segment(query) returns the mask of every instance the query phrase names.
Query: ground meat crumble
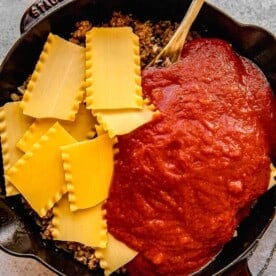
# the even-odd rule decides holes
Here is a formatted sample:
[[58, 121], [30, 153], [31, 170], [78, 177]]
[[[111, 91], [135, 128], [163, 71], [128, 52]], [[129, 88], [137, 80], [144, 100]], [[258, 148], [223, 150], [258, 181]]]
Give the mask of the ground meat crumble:
[[[134, 18], [131, 14], [129, 15], [125, 15], [120, 12], [114, 12], [110, 20], [106, 23], [101, 24], [102, 27], [119, 27], [128, 26], [132, 27], [134, 33], [139, 37], [140, 49], [141, 65], [142, 69], [153, 59], [168, 42], [171, 37], [178, 26], [178, 23], [172, 23], [171, 21], [167, 20], [152, 22], [148, 20], [143, 22]], [[93, 26], [91, 22], [85, 20], [75, 23], [76, 30], [71, 33], [71, 37], [69, 40], [80, 45], [85, 45], [85, 36], [86, 32], [90, 30]]]

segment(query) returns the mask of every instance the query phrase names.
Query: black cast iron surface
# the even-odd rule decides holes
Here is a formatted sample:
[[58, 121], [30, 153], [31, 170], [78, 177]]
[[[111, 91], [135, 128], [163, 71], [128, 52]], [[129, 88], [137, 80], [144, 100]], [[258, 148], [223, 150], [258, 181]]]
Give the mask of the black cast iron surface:
[[[188, 5], [187, 1], [183, 0], [152, 1], [146, 0], [134, 0], [130, 1], [118, 0], [111, 1], [103, 0], [80, 0], [76, 1], [62, 1], [56, 6], [57, 10], [53, 12], [49, 9], [45, 12], [46, 16], [30, 16], [29, 11], [23, 19], [21, 29], [26, 32], [16, 43], [4, 60], [0, 68], [0, 106], [9, 100], [9, 94], [26, 79], [33, 69], [47, 36], [50, 31], [67, 39], [76, 21], [83, 19], [89, 19], [94, 22], [100, 23], [110, 16], [113, 10], [120, 10], [126, 13], [130, 12], [140, 19], [149, 19], [153, 20], [164, 19], [180, 21]], [[70, 254], [56, 248], [52, 242], [42, 240], [34, 220], [22, 207], [21, 201], [17, 196], [9, 199], [0, 199], [0, 245], [8, 251], [31, 256], [37, 256], [44, 262], [52, 267], [54, 271], [70, 275], [101, 275], [101, 271], [89, 271], [83, 266], [72, 260]], [[217, 37], [225, 39], [232, 43], [234, 49], [239, 53], [251, 59], [262, 69], [269, 81], [274, 91], [276, 91], [276, 42], [274, 36], [262, 29], [252, 26], [242, 26], [210, 5], [205, 4], [202, 9], [192, 29], [198, 31], [203, 37]], [[248, 218], [244, 220], [238, 229], [238, 236], [225, 246], [221, 253], [202, 271], [196, 275], [212, 275], [224, 272], [227, 268], [246, 256], [250, 250], [269, 224], [274, 215], [275, 199], [275, 188], [264, 195], [256, 204]], [[0, 183], [3, 185], [3, 178]]]

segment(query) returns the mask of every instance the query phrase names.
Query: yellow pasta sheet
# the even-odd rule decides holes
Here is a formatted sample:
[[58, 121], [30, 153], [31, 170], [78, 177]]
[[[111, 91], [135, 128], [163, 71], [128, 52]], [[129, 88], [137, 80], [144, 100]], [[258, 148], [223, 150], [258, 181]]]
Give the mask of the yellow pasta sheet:
[[107, 243], [107, 227], [105, 219], [104, 221], [105, 210], [102, 210], [102, 204], [97, 205], [91, 208], [71, 212], [69, 207], [69, 203], [66, 194], [56, 205], [53, 209], [54, 216], [52, 222], [53, 227], [51, 231], [52, 235], [55, 240], [70, 241], [78, 242], [88, 246], [94, 247], [105, 248]]
[[269, 184], [268, 189], [270, 189], [274, 186], [276, 185], [276, 169], [272, 163], [271, 162], [270, 169], [271, 167], [271, 172]]
[[98, 122], [102, 125], [103, 129], [108, 132], [109, 136], [112, 137], [129, 133], [135, 129], [151, 121], [154, 115], [159, 112], [154, 112], [152, 106], [146, 106], [141, 110], [107, 110], [95, 111], [94, 114], [97, 118]]
[[84, 80], [85, 82], [85, 50], [84, 48], [67, 41], [54, 34], [50, 33], [45, 44], [34, 71], [29, 82], [21, 104], [24, 114], [37, 118], [53, 118], [73, 121], [78, 110], [79, 104], [83, 98], [83, 94], [85, 89]]
[[143, 105], [141, 82], [140, 57], [139, 54], [139, 39], [132, 31], [131, 27], [125, 27], [107, 28], [103, 27], [99, 28], [93, 27], [86, 35], [86, 84], [87, 102], [88, 108], [95, 110], [104, 109], [131, 109], [129, 108], [141, 109]]
[[139, 253], [134, 250], [130, 248], [126, 245], [120, 241], [116, 239], [109, 233], [108, 234], [108, 238], [107, 247], [102, 249], [103, 248], [97, 248], [95, 251], [95, 255], [100, 261], [100, 267], [104, 269], [104, 271], [105, 275], [109, 275], [132, 260], [132, 259]]
[[66, 186], [65, 182], [60, 150], [60, 146], [77, 142], [60, 125], [59, 123], [55, 123], [16, 163], [8, 170], [6, 175], [8, 180], [18, 189], [31, 206], [41, 217], [45, 216], [48, 210], [53, 207], [54, 203], [57, 202], [66, 191]]
[[[24, 153], [17, 148], [16, 149], [16, 144], [23, 134], [29, 127], [33, 123], [33, 118], [26, 116], [22, 114], [22, 110], [19, 106], [19, 102], [6, 103], [6, 104], [0, 108], [0, 130], [3, 161], [4, 173], [5, 175], [7, 171]], [[15, 195], [19, 193], [17, 189], [10, 182], [5, 179], [6, 195], [9, 196]]]
[[[95, 128], [96, 118], [92, 116], [91, 111], [87, 109], [84, 104], [81, 104], [78, 113], [74, 122], [68, 121], [58, 121], [66, 130], [70, 134], [78, 141], [85, 140], [91, 138], [95, 135]], [[25, 152], [55, 123], [57, 119], [37, 119], [24, 134], [18, 142], [17, 145], [18, 148]]]
[[107, 197], [113, 173], [113, 145], [114, 141], [106, 134], [103, 134], [89, 141], [85, 141], [61, 147], [63, 164], [64, 168], [70, 206], [71, 212], [80, 209], [89, 208], [94, 206], [105, 200]]

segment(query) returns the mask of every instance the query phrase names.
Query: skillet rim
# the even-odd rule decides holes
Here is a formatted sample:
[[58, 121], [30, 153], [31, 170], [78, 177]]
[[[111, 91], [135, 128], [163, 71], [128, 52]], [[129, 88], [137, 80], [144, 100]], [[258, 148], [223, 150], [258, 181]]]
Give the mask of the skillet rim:
[[[13, 55], [14, 51], [23, 40], [25, 37], [43, 21], [50, 17], [54, 16], [55, 13], [61, 10], [68, 5], [71, 5], [78, 0], [71, 0], [67, 2], [65, 0], [58, 8], [51, 11], [45, 16], [41, 18], [37, 21], [24, 33], [20, 37], [14, 44], [8, 53], [3, 60], [0, 66], [0, 75], [1, 77], [1, 72], [5, 69], [5, 65], [9, 62], [10, 57]], [[220, 13], [224, 17], [225, 17], [236, 25], [240, 28], [251, 28], [263, 32], [274, 39], [274, 42], [276, 42], [276, 38], [272, 33], [261, 27], [251, 24], [247, 24], [241, 23], [234, 19], [223, 11], [218, 8], [212, 4], [204, 2], [208, 6], [212, 9]], [[55, 268], [53, 268], [46, 262], [37, 256], [32, 254], [22, 254], [13, 252], [5, 248], [4, 247], [4, 251], [18, 257], [28, 257], [36, 259], [49, 268], [54, 272], [59, 273]], [[223, 272], [245, 257], [248, 253], [255, 245], [255, 243], [252, 243], [251, 246], [236, 259], [227, 266], [217, 273]], [[268, 223], [261, 233], [256, 239], [257, 240], [262, 236], [269, 226], [275, 216], [275, 206], [274, 211]], [[2, 249], [3, 247], [1, 244], [0, 246]], [[63, 275], [65, 274], [60, 274]], [[218, 274], [213, 274], [216, 275]]]

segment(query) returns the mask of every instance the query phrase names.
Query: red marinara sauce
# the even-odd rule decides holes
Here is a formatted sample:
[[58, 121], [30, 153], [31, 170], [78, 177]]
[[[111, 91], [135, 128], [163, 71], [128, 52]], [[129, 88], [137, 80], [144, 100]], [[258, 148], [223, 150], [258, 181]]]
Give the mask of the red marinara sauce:
[[166, 68], [150, 68], [143, 72], [143, 93], [160, 111], [160, 115], [151, 122], [127, 135], [119, 137], [119, 153], [116, 157], [114, 176], [106, 206], [108, 229], [114, 236], [139, 252], [138, 256], [128, 264], [129, 275], [186, 275], [197, 270], [213, 258], [231, 238], [240, 220], [246, 215], [252, 202], [267, 190], [270, 173], [270, 160], [269, 155], [273, 146], [271, 137], [276, 137], [272, 131], [275, 127], [275, 105], [270, 87], [263, 75], [256, 66], [244, 58], [238, 56], [227, 42], [216, 39], [198, 39], [189, 43], [184, 47], [181, 60]]

